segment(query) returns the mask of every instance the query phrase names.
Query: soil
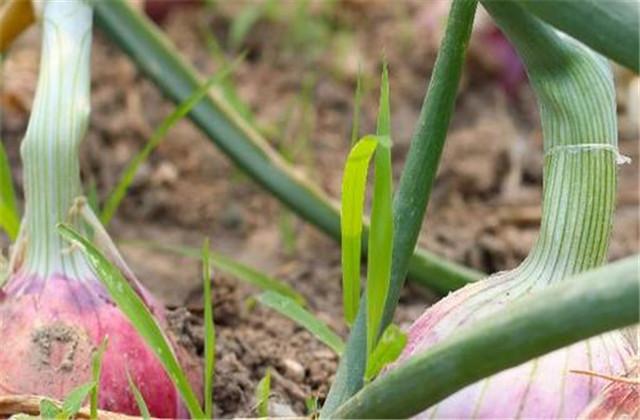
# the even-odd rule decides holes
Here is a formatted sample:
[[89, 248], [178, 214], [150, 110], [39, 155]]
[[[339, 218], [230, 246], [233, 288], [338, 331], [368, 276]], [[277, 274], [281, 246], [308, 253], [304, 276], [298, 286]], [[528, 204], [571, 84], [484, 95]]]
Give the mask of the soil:
[[[379, 68], [384, 56], [390, 67], [394, 144], [394, 175], [399, 176], [436, 54], [445, 1], [373, 2], [342, 0], [333, 9], [324, 2], [311, 2], [307, 15], [296, 18], [294, 8], [282, 6], [281, 17], [262, 16], [236, 49], [229, 33], [241, 12], [254, 3], [221, 2], [214, 12], [199, 6], [172, 10], [160, 24], [179, 52], [207, 76], [220, 67], [205, 34], [213, 34], [228, 61], [243, 49], [247, 57], [233, 70], [233, 83], [261, 131], [298, 169], [316, 181], [330, 196], [339, 197], [342, 166], [349, 148], [354, 87], [359, 66], [365, 76], [360, 133], [372, 132], [375, 124]], [[120, 243], [123, 254], [140, 280], [172, 309], [169, 321], [185, 346], [201, 355], [203, 350], [200, 269], [197, 261], [126, 242], [136, 240], [199, 247], [204, 237], [210, 237], [213, 249], [289, 283], [307, 299], [310, 309], [345, 338], [347, 333], [341, 311], [339, 246], [290, 212], [243, 174], [188, 121], [180, 121], [143, 166], [109, 230]], [[483, 18], [474, 37], [445, 151], [419, 244], [444, 257], [486, 272], [512, 268], [523, 259], [535, 240], [541, 216], [542, 137], [533, 95], [523, 76], [511, 83], [482, 40], [492, 29]], [[324, 398], [337, 367], [337, 356], [300, 327], [252, 300], [258, 290], [222, 273], [215, 272], [213, 303], [217, 335], [217, 356], [214, 396], [216, 417], [254, 416], [256, 384], [269, 368], [272, 373], [272, 415], [303, 415], [308, 398]], [[93, 50], [92, 113], [89, 133], [81, 151], [85, 184], [95, 185], [100, 199], [105, 198], [130, 158], [174, 107], [104, 35], [97, 33]], [[39, 42], [35, 28], [18, 40], [5, 61], [0, 100], [2, 107], [2, 137], [10, 157], [20, 194], [22, 182], [18, 144], [25, 130], [37, 77]], [[618, 202], [609, 259], [614, 260], [639, 251], [638, 123], [627, 114], [634, 109], [623, 93], [620, 105], [620, 148], [633, 162], [620, 168]], [[395, 320], [404, 327], [436, 299], [434, 295], [410, 283], [404, 290]], [[629, 76], [619, 70], [618, 89], [628, 94]]]

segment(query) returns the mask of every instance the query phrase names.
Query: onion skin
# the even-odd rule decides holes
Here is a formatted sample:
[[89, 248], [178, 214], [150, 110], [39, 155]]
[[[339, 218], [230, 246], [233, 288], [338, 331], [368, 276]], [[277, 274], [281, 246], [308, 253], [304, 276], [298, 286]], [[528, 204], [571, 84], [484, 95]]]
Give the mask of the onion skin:
[[[91, 380], [91, 362], [93, 352], [106, 335], [109, 339], [108, 346], [103, 357], [99, 388], [99, 408], [134, 415], [140, 412], [128, 385], [126, 369], [140, 390], [152, 416], [167, 418], [187, 417], [187, 413], [175, 388], [158, 360], [124, 315], [115, 305], [97, 279], [74, 280], [64, 276], [53, 276], [45, 279], [30, 275], [11, 278], [0, 294], [0, 336], [4, 338], [0, 350], [0, 394], [35, 394], [64, 399], [73, 388]], [[178, 357], [195, 389], [201, 389], [201, 372], [198, 363], [183, 350], [175, 346]], [[160, 325], [166, 324], [161, 306], [154, 302], [149, 305]]]
[[604, 387], [602, 391], [588, 406], [581, 414], [579, 418], [582, 420], [611, 419], [636, 419], [640, 418], [640, 384], [639, 380], [640, 368], [637, 363], [635, 367], [627, 378], [637, 381], [635, 383], [631, 382], [612, 379], [610, 383]]
[[[620, 332], [610, 332], [553, 352], [468, 386], [418, 415], [419, 418], [576, 418], [608, 382], [603, 379], [574, 373], [570, 370], [592, 370], [614, 376], [623, 374], [633, 353], [630, 344]], [[473, 323], [505, 307], [510, 302], [543, 286], [523, 283], [514, 271], [496, 275], [478, 283], [466, 287], [448, 296], [428, 309], [408, 330], [408, 343], [398, 363], [419, 352], [423, 351], [451, 335], [460, 328], [472, 327]]]

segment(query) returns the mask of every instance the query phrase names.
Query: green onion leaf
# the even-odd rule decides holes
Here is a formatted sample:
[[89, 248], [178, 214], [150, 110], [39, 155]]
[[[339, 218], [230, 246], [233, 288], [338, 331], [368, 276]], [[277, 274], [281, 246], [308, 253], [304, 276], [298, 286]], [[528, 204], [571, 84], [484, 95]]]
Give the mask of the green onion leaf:
[[127, 317], [134, 327], [161, 362], [168, 375], [180, 393], [190, 413], [193, 418], [203, 418], [204, 414], [183, 370], [176, 359], [169, 343], [157, 322], [141, 299], [115, 266], [92, 244], [69, 226], [60, 223], [57, 228], [62, 236], [79, 247], [97, 274], [99, 279], [107, 289], [111, 297], [118, 307]]
[[327, 326], [327, 325], [301, 306], [295, 301], [288, 297], [272, 291], [268, 291], [259, 295], [257, 299], [259, 302], [277, 311], [305, 328], [319, 340], [328, 346], [338, 354], [341, 354], [344, 348], [344, 344], [341, 338]]

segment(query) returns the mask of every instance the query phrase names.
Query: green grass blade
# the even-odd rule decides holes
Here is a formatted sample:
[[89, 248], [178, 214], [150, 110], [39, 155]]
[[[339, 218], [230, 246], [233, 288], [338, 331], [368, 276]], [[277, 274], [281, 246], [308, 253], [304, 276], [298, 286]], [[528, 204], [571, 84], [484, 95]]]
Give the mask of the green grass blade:
[[183, 370], [176, 359], [172, 349], [160, 327], [149, 311], [145, 304], [115, 266], [92, 244], [78, 233], [68, 226], [61, 224], [58, 228], [62, 236], [76, 245], [85, 255], [101, 281], [118, 307], [127, 317], [137, 331], [162, 364], [168, 375], [180, 393], [192, 418], [203, 418], [204, 414]]
[[103, 355], [107, 348], [108, 344], [108, 337], [105, 337], [92, 356], [92, 381], [97, 385], [92, 390], [90, 398], [90, 417], [92, 420], [96, 420], [98, 416], [98, 411], [99, 389]]
[[384, 332], [373, 352], [369, 358], [365, 375], [365, 380], [370, 381], [374, 379], [386, 365], [390, 364], [399, 357], [407, 342], [407, 335], [395, 325], [391, 324]]
[[205, 365], [204, 378], [204, 390], [205, 412], [206, 418], [213, 418], [213, 388], [215, 365], [215, 347], [216, 343], [215, 326], [213, 316], [211, 284], [211, 262], [209, 240], [204, 241], [202, 252], [203, 291], [204, 325], [205, 329], [204, 344], [204, 361]]
[[264, 14], [265, 10], [264, 4], [260, 3], [248, 3], [236, 17], [232, 21], [228, 32], [229, 43], [232, 49], [238, 49], [244, 42], [246, 37], [254, 26]]
[[271, 392], [271, 371], [268, 367], [264, 376], [257, 385], [256, 390], [256, 410], [259, 417], [269, 417], [269, 400]]
[[20, 215], [17, 207], [10, 166], [2, 141], [0, 139], [0, 227], [4, 229], [9, 237], [13, 242], [16, 238], [19, 230], [20, 220]]
[[351, 325], [355, 318], [358, 307], [358, 303], [360, 296], [360, 275], [363, 221], [363, 209], [369, 163], [378, 145], [378, 139], [374, 136], [365, 136], [354, 145], [347, 158], [344, 171], [342, 185], [341, 227], [342, 243], [341, 251], [342, 255], [342, 265], [343, 309], [346, 322]]
[[84, 402], [93, 390], [97, 387], [97, 383], [93, 381], [82, 385], [75, 388], [68, 394], [63, 403], [62, 407], [62, 411], [66, 418], [73, 418], [78, 412], [81, 409]]
[[314, 336], [333, 350], [338, 354], [341, 354], [344, 348], [344, 344], [341, 338], [324, 323], [289, 297], [271, 291], [267, 291], [259, 295], [257, 299], [260, 303], [273, 309], [292, 320], [309, 331]]
[[637, 323], [640, 318], [638, 299], [640, 292], [640, 255], [636, 254], [612, 264], [583, 273], [514, 302], [499, 312], [416, 355], [370, 384], [332, 414], [334, 418], [406, 418], [418, 413], [468, 385], [493, 374], [595, 335]]
[[[129, 387], [133, 395], [140, 413], [140, 415], [144, 420], [148, 420], [151, 418], [149, 410], [147, 405], [139, 389], [136, 385], [131, 376], [128, 370], [126, 370], [126, 373]], [[211, 418], [210, 416], [206, 418]]]
[[[270, 290], [289, 297], [301, 305], [307, 305], [304, 297], [283, 281], [277, 279], [263, 274], [256, 270], [219, 253], [210, 252], [210, 256], [212, 265], [219, 270], [237, 278], [242, 281], [260, 288], [264, 290]], [[124, 243], [141, 246], [166, 252], [170, 252], [190, 258], [197, 259], [201, 259], [201, 250], [191, 247], [179, 245], [164, 244], [145, 241], [125, 241]]]
[[367, 264], [367, 282], [366, 286], [367, 300], [367, 345], [368, 353], [372, 353], [377, 341], [382, 320], [384, 306], [388, 292], [391, 273], [393, 230], [392, 201], [392, 182], [390, 126], [390, 109], [388, 71], [385, 63], [382, 74], [380, 92], [380, 98], [377, 129], [377, 134], [380, 140], [375, 157], [374, 193], [373, 194]]
[[200, 87], [195, 91], [185, 100], [167, 117], [162, 122], [154, 132], [141, 151], [133, 157], [125, 169], [112, 193], [108, 197], [101, 214], [101, 221], [106, 226], [111, 221], [121, 202], [124, 198], [133, 180], [141, 165], [147, 160], [150, 155], [160, 144], [164, 139], [169, 130], [179, 121], [187, 115], [207, 94], [212, 86], [227, 77], [233, 66], [233, 64], [224, 68], [212, 76]]
[[7, 234], [12, 241], [15, 241], [19, 232], [20, 222], [15, 213], [8, 207], [4, 203], [0, 202], [0, 228], [4, 229]]

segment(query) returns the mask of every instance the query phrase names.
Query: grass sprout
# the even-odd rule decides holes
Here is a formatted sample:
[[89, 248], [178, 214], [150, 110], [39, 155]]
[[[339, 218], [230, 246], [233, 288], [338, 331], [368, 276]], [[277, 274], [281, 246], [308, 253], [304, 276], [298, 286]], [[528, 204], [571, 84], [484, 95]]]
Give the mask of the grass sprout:
[[209, 241], [205, 239], [202, 250], [203, 296], [204, 320], [204, 328], [205, 332], [204, 339], [204, 361], [205, 365], [204, 376], [204, 408], [206, 418], [213, 418], [213, 389], [215, 366], [215, 350], [216, 340], [214, 319], [213, 316], [211, 284], [212, 280], [211, 269], [211, 257]]

